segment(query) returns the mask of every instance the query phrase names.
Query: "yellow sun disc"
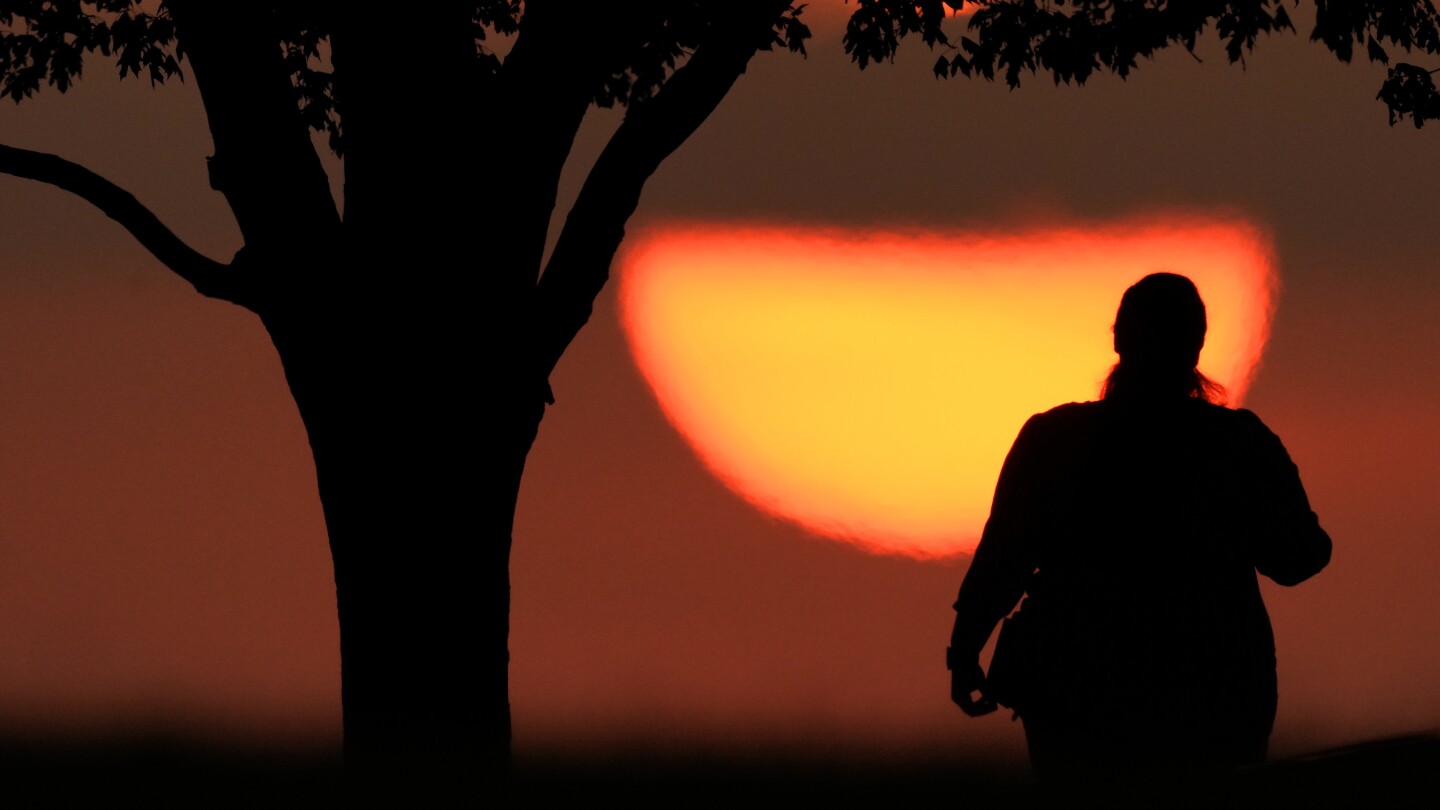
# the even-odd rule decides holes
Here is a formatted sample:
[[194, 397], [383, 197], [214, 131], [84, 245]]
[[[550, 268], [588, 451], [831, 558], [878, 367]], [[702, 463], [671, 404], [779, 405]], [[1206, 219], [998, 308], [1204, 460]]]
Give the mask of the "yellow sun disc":
[[1147, 273], [1166, 271], [1190, 276], [1208, 305], [1209, 331], [1200, 369], [1228, 388], [1232, 406], [1241, 399], [1265, 346], [1276, 281], [1271, 243], [1257, 228], [1240, 221], [1184, 217], [1003, 233], [843, 231], [714, 224], [675, 224], [651, 228], [631, 239], [620, 260], [622, 322], [637, 363], [668, 418], [711, 471], [732, 490], [765, 512], [875, 552], [934, 558], [972, 551], [983, 525], [1001, 462], [1024, 419], [1063, 402], [1092, 400], [1114, 360], [1110, 329], [1122, 291]]

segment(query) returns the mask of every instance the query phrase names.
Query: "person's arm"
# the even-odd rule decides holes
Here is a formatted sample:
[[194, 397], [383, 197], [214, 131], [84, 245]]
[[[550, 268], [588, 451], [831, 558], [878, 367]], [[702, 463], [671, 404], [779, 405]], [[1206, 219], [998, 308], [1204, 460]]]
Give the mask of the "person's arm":
[[1256, 417], [1245, 411], [1255, 424], [1257, 453], [1255, 462], [1257, 510], [1255, 566], [1260, 573], [1285, 586], [1298, 584], [1322, 570], [1331, 560], [1332, 540], [1320, 526], [1316, 514], [1311, 509], [1296, 466], [1290, 458], [1279, 438]]
[[999, 477], [989, 517], [954, 606], [956, 616], [946, 661], [952, 673], [952, 699], [971, 716], [992, 712], [996, 704], [972, 696], [983, 685], [984, 675], [979, 663], [980, 652], [997, 624], [1011, 611], [1025, 592], [1034, 569], [1034, 534], [1036, 477], [1044, 467], [1036, 457], [1042, 447], [1040, 417], [1032, 417], [1022, 429], [1005, 460]]

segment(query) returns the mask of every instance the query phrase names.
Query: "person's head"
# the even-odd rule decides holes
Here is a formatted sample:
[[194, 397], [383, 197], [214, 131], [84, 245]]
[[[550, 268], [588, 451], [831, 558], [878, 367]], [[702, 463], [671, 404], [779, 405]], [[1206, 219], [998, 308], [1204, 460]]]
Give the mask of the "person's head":
[[1145, 277], [1127, 289], [1122, 297], [1113, 327], [1114, 349], [1120, 358], [1102, 387], [1102, 396], [1194, 397], [1217, 403], [1224, 401], [1224, 388], [1201, 374], [1197, 368], [1200, 351], [1203, 347], [1207, 325], [1205, 306], [1194, 284], [1186, 277], [1171, 273], [1155, 273]]

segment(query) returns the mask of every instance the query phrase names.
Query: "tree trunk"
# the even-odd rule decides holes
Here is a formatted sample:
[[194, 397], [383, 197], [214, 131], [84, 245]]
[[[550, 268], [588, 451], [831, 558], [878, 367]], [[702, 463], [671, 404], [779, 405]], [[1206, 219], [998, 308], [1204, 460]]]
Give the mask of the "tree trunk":
[[646, 180], [719, 104], [788, 4], [785, 0], [729, 5], [656, 97], [631, 110], [588, 176], [537, 287], [544, 245], [566, 156], [597, 86], [621, 65], [602, 43], [652, 12], [632, 18], [557, 4], [531, 5], [501, 76], [488, 76], [476, 56], [474, 4], [415, 4], [404, 23], [424, 35], [425, 75], [397, 67], [395, 21], [356, 4], [339, 4], [322, 16], [331, 27], [335, 103], [345, 122], [343, 222], [296, 106], [289, 63], [279, 48], [284, 14], [241, 15], [199, 0], [171, 0], [216, 145], [209, 174], [236, 216], [246, 247], [220, 275], [237, 285], [231, 299], [260, 314], [276, 346], [310, 441], [334, 564], [340, 629], [346, 761], [361, 776], [405, 773], [418, 766], [447, 786], [476, 769], [508, 772], [510, 746], [508, 687], [509, 555], [521, 474], [549, 398], [547, 375], [589, 315]]
[[465, 331], [452, 306], [415, 309], [372, 298], [265, 315], [310, 438], [334, 564], [341, 637], [342, 691], [347, 768], [361, 776], [413, 774], [415, 768], [443, 781], [502, 774], [508, 764], [510, 735], [508, 688], [509, 559], [514, 512], [524, 460], [535, 437], [544, 405], [540, 396], [516, 397], [517, 386], [483, 385], [484, 399], [467, 393], [473, 383], [474, 347], [458, 339]]

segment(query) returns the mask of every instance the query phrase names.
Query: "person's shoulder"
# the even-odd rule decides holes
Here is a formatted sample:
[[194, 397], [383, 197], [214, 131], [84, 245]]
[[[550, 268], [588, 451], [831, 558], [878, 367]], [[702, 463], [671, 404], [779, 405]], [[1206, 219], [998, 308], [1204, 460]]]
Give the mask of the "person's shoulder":
[[1033, 432], [1066, 431], [1078, 425], [1092, 421], [1098, 417], [1102, 409], [1102, 402], [1071, 402], [1059, 405], [1043, 412], [1035, 414], [1028, 419], [1023, 430]]
[[1248, 409], [1240, 408], [1232, 408], [1221, 405], [1201, 402], [1207, 415], [1213, 419], [1237, 430], [1260, 431], [1270, 433], [1268, 428], [1258, 415]]
[[1041, 413], [1036, 414], [1032, 419], [1040, 419], [1048, 421], [1062, 421], [1068, 419], [1076, 419], [1091, 418], [1100, 411], [1103, 406], [1103, 401], [1089, 401], [1087, 402], [1071, 402], [1059, 405]]
[[1034, 458], [1047, 457], [1068, 444], [1074, 435], [1085, 432], [1082, 425], [1094, 422], [1086, 417], [1095, 412], [1094, 403], [1082, 403], [1070, 402], [1033, 415], [1024, 422], [1012, 446], [1011, 457]]
[[1230, 442], [1239, 442], [1240, 446], [1259, 447], [1268, 447], [1281, 444], [1279, 438], [1254, 411], [1242, 408], [1233, 408], [1207, 403], [1200, 403], [1197, 407], [1212, 427], [1210, 434], [1214, 439]]

